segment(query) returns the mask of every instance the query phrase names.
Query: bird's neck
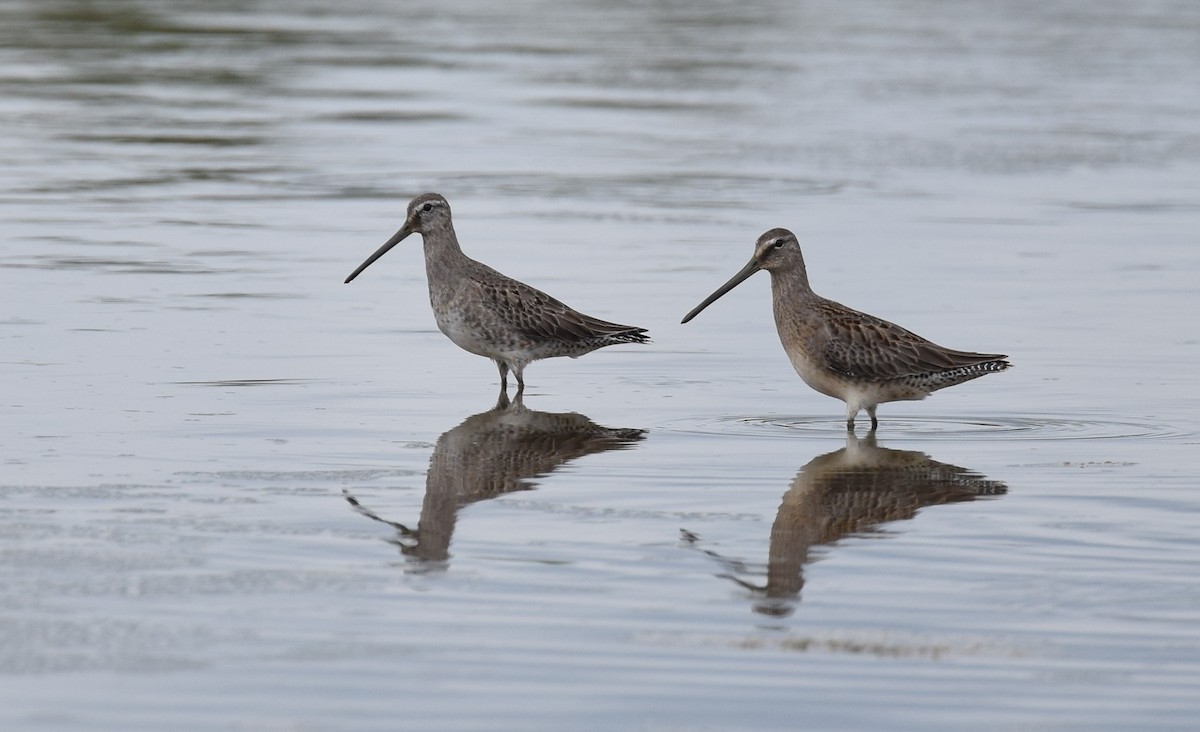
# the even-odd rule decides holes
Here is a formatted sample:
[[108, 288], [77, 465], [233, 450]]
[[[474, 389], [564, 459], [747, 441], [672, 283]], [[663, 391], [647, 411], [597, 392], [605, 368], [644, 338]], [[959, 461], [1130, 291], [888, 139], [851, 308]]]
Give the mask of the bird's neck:
[[452, 224], [447, 224], [423, 232], [423, 241], [424, 255], [428, 274], [433, 275], [436, 271], [445, 270], [454, 271], [457, 267], [459, 262], [465, 257], [459, 244]]
[[789, 300], [793, 298], [808, 297], [814, 295], [808, 280], [806, 269], [802, 264], [788, 269], [771, 271], [771, 278], [773, 294], [777, 302]]

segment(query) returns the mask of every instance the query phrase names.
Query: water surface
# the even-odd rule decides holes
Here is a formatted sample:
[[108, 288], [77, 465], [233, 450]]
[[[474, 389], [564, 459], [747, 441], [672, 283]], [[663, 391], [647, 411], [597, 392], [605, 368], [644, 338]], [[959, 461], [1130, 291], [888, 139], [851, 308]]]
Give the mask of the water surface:
[[[1199, 13], [1189, 2], [1067, 3], [1016, 8], [989, 3], [803, 4], [416, 3], [268, 4], [57, 1], [0, 3], [0, 410], [4, 424], [0, 495], [0, 719], [6, 729], [558, 729], [1190, 729], [1200, 709], [1198, 486], [1200, 317]], [[746, 262], [758, 233], [777, 225], [798, 232], [815, 290], [957, 348], [1008, 353], [1017, 367], [918, 402], [884, 405], [875, 441], [845, 435], [841, 404], [808, 390], [793, 373], [774, 336], [765, 274], [753, 278], [684, 327], [678, 319]], [[448, 196], [466, 252], [593, 315], [648, 327], [656, 342], [533, 364], [523, 404], [497, 405], [495, 367], [454, 347], [433, 326], [415, 237], [347, 286], [343, 277], [399, 227], [407, 198], [430, 189]]]

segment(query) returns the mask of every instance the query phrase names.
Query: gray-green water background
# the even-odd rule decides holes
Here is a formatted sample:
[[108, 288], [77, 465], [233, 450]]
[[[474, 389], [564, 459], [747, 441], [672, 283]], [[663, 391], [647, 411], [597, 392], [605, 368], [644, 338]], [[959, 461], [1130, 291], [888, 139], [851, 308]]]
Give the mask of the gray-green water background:
[[[1053, 730], [1193, 729], [1200, 711], [1200, 83], [1200, 8], [1193, 2], [381, 2], [8, 1], [0, 8], [0, 727], [15, 730], [771, 729]], [[1017, 368], [914, 403], [887, 405], [868, 477], [885, 498], [942, 473], [992, 487], [988, 498], [953, 501], [824, 535], [807, 522], [850, 484], [824, 466], [847, 455], [841, 404], [804, 388], [778, 346], [761, 274], [683, 327], [678, 319], [744, 263], [759, 232], [778, 225], [798, 232], [816, 291], [957, 348], [1009, 353]], [[649, 327], [656, 343], [531, 366], [528, 435], [515, 440], [485, 414], [495, 401], [495, 368], [447, 342], [429, 315], [419, 240], [407, 241], [349, 286], [341, 280], [400, 225], [407, 198], [430, 189], [449, 197], [466, 252], [593, 315]], [[438, 488], [463, 478], [500, 484], [449, 500]]]

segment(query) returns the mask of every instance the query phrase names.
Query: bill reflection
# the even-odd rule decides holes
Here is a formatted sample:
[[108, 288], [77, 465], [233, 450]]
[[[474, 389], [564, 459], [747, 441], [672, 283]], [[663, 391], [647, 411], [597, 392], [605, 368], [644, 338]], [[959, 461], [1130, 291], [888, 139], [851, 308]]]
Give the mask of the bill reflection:
[[495, 408], [471, 416], [439, 437], [431, 456], [421, 514], [415, 529], [405, 524], [383, 518], [345, 491], [346, 500], [362, 515], [390, 526], [397, 532], [391, 540], [419, 571], [446, 569], [449, 565], [451, 540], [460, 508], [515, 491], [534, 489], [535, 479], [545, 477], [569, 461], [591, 454], [628, 448], [645, 438], [645, 429], [602, 427], [581, 414], [544, 412], [526, 408], [520, 395], [511, 401], [502, 391]]
[[[936, 461], [923, 452], [878, 447], [874, 433], [860, 439], [850, 432], [845, 447], [816, 457], [801, 468], [783, 497], [771, 530], [765, 582], [752, 578], [757, 573], [747, 562], [726, 557], [712, 550], [703, 550], [726, 567], [722, 575], [751, 591], [755, 597], [754, 611], [767, 615], [786, 616], [794, 611], [804, 584], [804, 567], [821, 557], [816, 548], [834, 544], [844, 537], [873, 533], [889, 522], [912, 519], [922, 508], [1004, 495], [1008, 486], [969, 469]], [[685, 540], [700, 548], [701, 537], [684, 531]]]

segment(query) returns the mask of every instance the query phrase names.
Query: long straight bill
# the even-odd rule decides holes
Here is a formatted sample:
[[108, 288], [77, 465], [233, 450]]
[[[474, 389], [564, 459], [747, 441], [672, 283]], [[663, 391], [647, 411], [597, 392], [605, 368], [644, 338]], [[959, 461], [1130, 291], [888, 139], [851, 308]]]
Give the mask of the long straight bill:
[[358, 275], [397, 244], [412, 233], [412, 230], [407, 222], [404, 226], [384, 244], [361, 264], [356, 270], [348, 276], [344, 282], [348, 283], [355, 279]]
[[758, 262], [752, 259], [746, 266], [684, 317], [681, 323], [687, 323], [704, 309], [738, 285], [755, 273], [760, 269]]

